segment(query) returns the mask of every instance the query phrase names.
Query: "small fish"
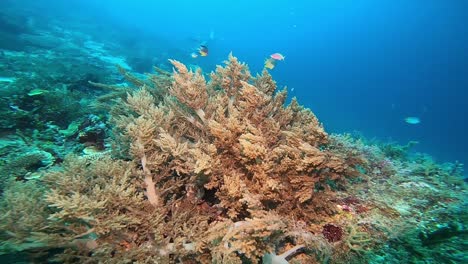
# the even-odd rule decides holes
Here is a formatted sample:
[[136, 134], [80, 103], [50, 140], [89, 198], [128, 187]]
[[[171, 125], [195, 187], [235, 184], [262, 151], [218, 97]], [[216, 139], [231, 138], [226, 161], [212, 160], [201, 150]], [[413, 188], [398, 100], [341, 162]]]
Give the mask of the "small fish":
[[35, 96], [42, 95], [49, 92], [50, 91], [42, 89], [36, 88], [34, 89], [33, 89], [30, 91], [29, 91], [27, 95], [30, 96]]
[[271, 70], [272, 69], [275, 67], [276, 63], [276, 61], [274, 59], [270, 58], [269, 58], [265, 60], [264, 67]]
[[11, 83], [15, 82], [16, 80], [16, 78], [12, 77], [1, 77], [0, 75], [0, 82]]
[[10, 102], [9, 105], [9, 107], [12, 111], [17, 112], [28, 112], [26, 111], [21, 109], [16, 105], [15, 104]]
[[281, 61], [285, 59], [285, 56], [279, 53], [273, 53], [275, 54], [271, 54], [270, 57], [271, 58], [275, 60], [277, 60]]
[[204, 57], [208, 56], [209, 51], [207, 46], [203, 43], [202, 43], [195, 51], [190, 54], [191, 58], [198, 58], [199, 56]]
[[200, 56], [204, 57], [208, 55], [208, 47], [205, 45], [200, 45], [199, 49], [198, 50], [198, 51], [200, 55]]
[[404, 119], [406, 123], [414, 125], [419, 124], [421, 122], [420, 118], [416, 117], [407, 117]]

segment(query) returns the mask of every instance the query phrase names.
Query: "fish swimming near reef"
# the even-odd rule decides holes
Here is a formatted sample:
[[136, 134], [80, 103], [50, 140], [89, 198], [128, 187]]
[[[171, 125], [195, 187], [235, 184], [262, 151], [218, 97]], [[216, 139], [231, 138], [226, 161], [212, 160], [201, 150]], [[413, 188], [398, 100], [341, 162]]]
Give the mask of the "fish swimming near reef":
[[200, 45], [196, 52], [193, 52], [189, 55], [193, 58], [197, 58], [199, 56], [205, 57], [208, 56], [208, 51], [209, 53], [208, 47], [205, 45]]
[[37, 89], [31, 89], [33, 90], [29, 91], [27, 95], [30, 96], [35, 96], [42, 95], [49, 92], [48, 90], [41, 89], [35, 88]]
[[203, 57], [208, 55], [208, 47], [205, 45], [200, 45], [199, 49], [198, 50], [199, 54], [200, 52], [200, 56], [204, 56]]
[[276, 65], [277, 61], [283, 61], [285, 58], [285, 56], [279, 53], [275, 53], [273, 54], [272, 54], [266, 59], [264, 63], [264, 67], [267, 69], [273, 69]]
[[9, 105], [8, 105], [11, 110], [15, 112], [22, 112], [26, 113], [28, 112], [24, 110], [19, 108], [20, 107], [15, 104], [11, 102], [10, 101]]
[[416, 117], [407, 117], [404, 119], [406, 123], [414, 125], [421, 123], [421, 122], [420, 118]]
[[269, 58], [265, 60], [264, 67], [271, 70], [272, 69], [276, 66], [276, 60], [272, 59], [273, 58]]
[[279, 60], [281, 61], [285, 59], [285, 56], [280, 53], [273, 53], [275, 54], [271, 54], [270, 57], [271, 58], [275, 60]]
[[12, 83], [16, 81], [16, 78], [12, 77], [1, 77], [0, 75], [0, 82], [8, 83]]

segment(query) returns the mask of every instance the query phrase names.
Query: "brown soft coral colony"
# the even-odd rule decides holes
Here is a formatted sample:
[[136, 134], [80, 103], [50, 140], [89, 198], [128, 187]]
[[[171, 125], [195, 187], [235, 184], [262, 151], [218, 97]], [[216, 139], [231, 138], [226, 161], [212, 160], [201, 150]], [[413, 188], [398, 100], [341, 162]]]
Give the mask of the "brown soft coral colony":
[[[337, 212], [333, 190], [340, 187], [347, 178], [357, 174], [355, 159], [350, 159], [344, 154], [327, 149], [328, 135], [312, 112], [298, 105], [295, 99], [285, 107], [286, 89], [279, 91], [267, 70], [255, 77], [251, 76], [247, 66], [231, 56], [224, 67], [218, 66], [207, 81], [201, 71], [190, 71], [184, 64], [172, 60], [174, 75], [156, 74], [139, 83], [139, 89], [128, 96], [124, 107], [120, 106], [115, 120], [120, 131], [121, 146], [127, 142], [132, 161], [127, 162], [106, 158], [95, 160], [70, 159], [64, 171], [48, 175], [52, 190], [47, 199], [56, 211], [49, 219], [51, 228], [63, 225], [61, 230], [71, 246], [59, 257], [65, 261], [87, 261], [155, 263], [230, 263], [257, 262], [263, 256], [305, 244], [307, 263], [319, 262], [330, 246], [321, 233], [307, 228], [313, 223], [318, 225]], [[172, 77], [172, 82], [162, 81]]]

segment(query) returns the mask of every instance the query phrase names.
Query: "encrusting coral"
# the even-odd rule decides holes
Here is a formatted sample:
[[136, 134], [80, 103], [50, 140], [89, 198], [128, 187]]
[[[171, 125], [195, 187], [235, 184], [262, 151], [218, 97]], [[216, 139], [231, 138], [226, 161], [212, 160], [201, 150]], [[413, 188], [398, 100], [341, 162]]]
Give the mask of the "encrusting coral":
[[[224, 67], [218, 66], [208, 82], [200, 70], [191, 71], [182, 63], [171, 59], [174, 70], [172, 75], [159, 69], [141, 80], [124, 71], [125, 77], [139, 87], [112, 110], [115, 126], [114, 146], [124, 153], [120, 159], [106, 154], [90, 157], [69, 156], [60, 168], [52, 169], [39, 182], [49, 188], [38, 208], [43, 223], [42, 228], [29, 228], [21, 231], [21, 241], [13, 234], [4, 238], [18, 244], [33, 240], [41, 241], [34, 250], [58, 250], [54, 259], [68, 263], [256, 263], [262, 259], [264, 263], [287, 263], [286, 259], [299, 252], [304, 263], [324, 263], [334, 256], [336, 262], [341, 255], [332, 253], [334, 245], [340, 252], [363, 251], [369, 246], [368, 242], [376, 232], [364, 232], [362, 227], [354, 227], [356, 218], [345, 222], [344, 209], [366, 212], [366, 205], [355, 198], [340, 199], [336, 192], [346, 190], [349, 180], [360, 174], [360, 169], [370, 167], [362, 152], [331, 140], [313, 113], [293, 100], [286, 106], [286, 90], [277, 91], [276, 85], [267, 70], [253, 78], [247, 66], [230, 55]], [[273, 252], [287, 252], [278, 256]]]

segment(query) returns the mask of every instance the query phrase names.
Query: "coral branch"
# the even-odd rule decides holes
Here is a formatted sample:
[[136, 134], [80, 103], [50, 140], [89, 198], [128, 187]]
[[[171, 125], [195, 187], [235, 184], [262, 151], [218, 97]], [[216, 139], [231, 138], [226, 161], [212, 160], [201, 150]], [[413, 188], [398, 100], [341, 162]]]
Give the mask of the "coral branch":
[[205, 115], [203, 109], [207, 103], [208, 97], [205, 79], [204, 78], [200, 71], [194, 72], [189, 71], [185, 65], [175, 60], [169, 60], [175, 66], [174, 75], [174, 82], [169, 92], [174, 96], [182, 103], [188, 106], [194, 110], [197, 114], [200, 119], [205, 123]]
[[142, 155], [141, 162], [142, 166], [145, 176], [144, 175], [144, 180], [146, 187], [146, 193], [149, 201], [152, 205], [156, 207], [160, 205], [160, 199], [157, 193], [151, 172], [147, 167], [147, 160], [146, 155]]

